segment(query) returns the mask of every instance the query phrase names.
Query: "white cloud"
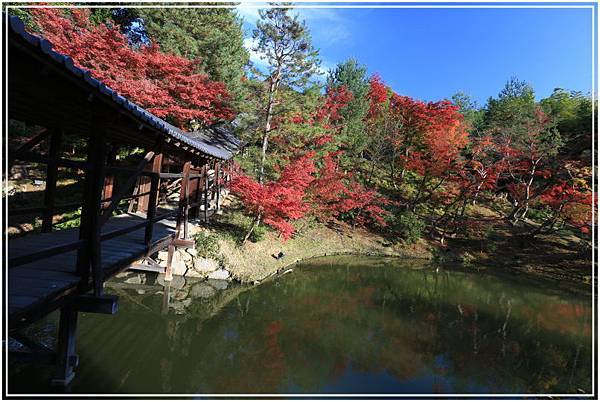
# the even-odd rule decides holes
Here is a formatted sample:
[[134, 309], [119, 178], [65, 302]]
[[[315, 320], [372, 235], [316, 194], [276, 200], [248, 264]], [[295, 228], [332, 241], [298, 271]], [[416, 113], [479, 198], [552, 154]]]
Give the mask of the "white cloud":
[[[338, 9], [328, 8], [313, 8], [297, 3], [297, 6], [293, 8], [292, 14], [297, 15], [300, 20], [304, 20], [310, 28], [312, 36], [317, 41], [316, 45], [330, 45], [350, 38], [351, 32], [348, 26], [349, 21], [340, 15]], [[242, 18], [247, 28], [254, 27], [259, 17], [259, 9], [269, 7], [269, 3], [261, 1], [253, 1], [245, 0], [235, 7], [238, 13]]]
[[316, 45], [329, 45], [349, 39], [351, 35], [351, 31], [348, 27], [349, 21], [341, 16], [337, 9], [319, 8], [296, 8], [294, 11], [300, 19], [306, 21], [311, 31], [313, 38], [317, 41]]
[[267, 66], [267, 64], [263, 56], [262, 58], [260, 53], [253, 49], [256, 47], [256, 41], [250, 37], [246, 37], [243, 42], [244, 46], [249, 53], [251, 62], [259, 69], [264, 70]]
[[238, 13], [245, 23], [251, 25], [255, 25], [257, 20], [259, 19], [259, 14], [258, 10], [269, 5], [266, 3], [261, 2], [241, 1], [235, 8]]
[[[292, 13], [298, 16], [299, 20], [304, 20], [310, 29], [315, 47], [328, 46], [338, 42], [347, 40], [351, 37], [351, 32], [348, 26], [349, 22], [345, 18], [341, 16], [337, 9], [317, 8], [294, 8]], [[248, 51], [250, 55], [250, 59], [257, 68], [264, 71], [268, 65], [259, 52], [255, 51], [255, 41], [250, 37], [251, 33], [250, 29], [254, 26], [259, 18], [259, 9], [269, 7], [269, 3], [250, 1], [242, 1], [236, 8], [239, 15], [243, 18], [246, 30], [246, 37], [244, 40], [244, 46]], [[323, 60], [317, 72], [316, 76], [317, 80], [323, 82], [331, 70], [335, 67], [335, 63], [330, 63]]]

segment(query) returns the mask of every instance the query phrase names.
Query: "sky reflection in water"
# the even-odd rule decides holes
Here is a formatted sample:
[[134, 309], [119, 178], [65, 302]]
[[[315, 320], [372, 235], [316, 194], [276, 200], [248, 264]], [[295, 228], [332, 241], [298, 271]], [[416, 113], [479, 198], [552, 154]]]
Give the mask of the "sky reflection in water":
[[[312, 261], [295, 268], [293, 273], [251, 289], [231, 286], [209, 299], [206, 284], [194, 283], [166, 292], [150, 277], [144, 277], [139, 285], [126, 284], [122, 278], [106, 291], [120, 295], [120, 312], [114, 317], [84, 314], [80, 322], [78, 345], [80, 364], [71, 391], [79, 393], [495, 393], [589, 393], [591, 385], [591, 300], [564, 294], [549, 295], [539, 289], [506, 282], [488, 275], [415, 268], [414, 263], [379, 258], [332, 257]], [[31, 366], [14, 366], [8, 381], [13, 392], [48, 392], [46, 383], [52, 370]], [[38, 335], [48, 338], [56, 323], [55, 316], [37, 327]]]

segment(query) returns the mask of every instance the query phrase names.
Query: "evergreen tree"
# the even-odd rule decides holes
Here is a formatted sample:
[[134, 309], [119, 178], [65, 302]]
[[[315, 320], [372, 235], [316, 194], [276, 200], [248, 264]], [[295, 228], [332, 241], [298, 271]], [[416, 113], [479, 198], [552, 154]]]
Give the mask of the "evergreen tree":
[[471, 96], [462, 92], [456, 92], [451, 98], [453, 104], [459, 107], [459, 112], [464, 116], [464, 120], [468, 127], [469, 132], [471, 136], [477, 136], [481, 135], [482, 126], [483, 126], [484, 111], [478, 107], [477, 103], [473, 100]]
[[342, 109], [340, 113], [345, 122], [340, 139], [351, 156], [358, 156], [362, 153], [367, 143], [367, 137], [365, 131], [365, 121], [369, 108], [368, 94], [370, 89], [366, 66], [360, 64], [354, 59], [349, 59], [344, 62], [338, 64], [334, 70], [330, 72], [327, 81], [327, 85], [329, 89], [344, 87], [352, 93], [353, 97], [346, 107]]
[[243, 33], [240, 19], [232, 9], [218, 8], [143, 8], [136, 10], [137, 16], [141, 19], [150, 40], [158, 44], [163, 52], [175, 54], [193, 60], [200, 60], [201, 72], [207, 73], [212, 80], [224, 82], [236, 101], [240, 102], [244, 96], [244, 89], [242, 83], [244, 75], [244, 66], [248, 63], [249, 55], [243, 45]]
[[253, 33], [253, 38], [256, 42], [255, 50], [267, 64], [265, 77], [268, 84], [268, 97], [265, 109], [266, 113], [262, 140], [261, 159], [259, 171], [259, 183], [264, 180], [264, 169], [275, 107], [278, 101], [278, 92], [281, 84], [294, 88], [301, 88], [306, 85], [319, 66], [318, 51], [312, 46], [310, 34], [304, 22], [299, 21], [297, 16], [290, 15], [290, 8], [274, 5], [275, 7], [258, 11], [261, 16]]
[[511, 77], [499, 94], [497, 99], [490, 97], [486, 106], [484, 119], [486, 127], [494, 127], [500, 129], [512, 131], [517, 130], [524, 125], [524, 123], [534, 117], [536, 107], [534, 91], [532, 87], [524, 81], [520, 81], [515, 77]]

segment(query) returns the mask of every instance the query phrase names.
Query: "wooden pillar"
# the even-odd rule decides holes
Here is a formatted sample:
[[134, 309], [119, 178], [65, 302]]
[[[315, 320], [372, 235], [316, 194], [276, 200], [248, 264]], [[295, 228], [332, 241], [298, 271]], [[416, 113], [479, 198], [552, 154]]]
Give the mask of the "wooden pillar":
[[[161, 153], [157, 153], [154, 158], [150, 171], [157, 173], [161, 173], [163, 154]], [[138, 198], [137, 212], [147, 212], [150, 195], [145, 195]], [[145, 177], [140, 177], [140, 181], [139, 192], [141, 194], [150, 192], [151, 182], [149, 177], [143, 176]]]
[[[113, 196], [114, 180], [114, 174], [110, 174], [105, 177], [103, 190], [102, 199], [109, 199]], [[113, 145], [108, 153], [107, 160], [106, 164], [109, 166], [114, 164], [116, 160], [117, 150], [117, 146]], [[106, 208], [110, 205], [110, 201], [102, 202], [102, 209]]]
[[215, 182], [216, 202], [216, 211], [220, 211], [220, 194], [221, 190], [220, 175], [221, 163], [217, 162], [215, 162]]
[[87, 161], [90, 166], [86, 172], [84, 188], [84, 197], [81, 214], [79, 234], [79, 239], [86, 240], [86, 245], [78, 251], [77, 260], [77, 270], [82, 279], [81, 285], [87, 289], [89, 273], [91, 268], [94, 281], [94, 293], [97, 297], [103, 294], [103, 274], [101, 260], [101, 246], [100, 242], [101, 222], [101, 199], [105, 175], [106, 149], [105, 139], [107, 126], [107, 121], [105, 117], [100, 115], [94, 115], [92, 125], [92, 132], [88, 141], [87, 152]]
[[216, 161], [212, 161], [211, 163], [211, 167], [213, 172], [212, 180], [210, 188], [211, 194], [211, 200], [214, 200], [216, 196], [215, 190], [216, 188], [216, 177], [217, 173], [216, 172], [216, 168], [217, 164]]
[[[181, 218], [177, 217], [182, 220], [184, 235], [184, 239], [188, 239], [188, 229], [189, 207], [189, 178], [191, 165], [191, 161], [187, 161], [184, 165], [183, 169], [183, 173], [182, 184], [180, 194], [180, 203], [182, 211], [180, 213]], [[179, 239], [180, 228], [178, 228], [176, 232]]]
[[63, 129], [53, 129], [51, 135], [49, 145], [49, 159], [46, 172], [46, 186], [44, 194], [44, 210], [41, 231], [44, 233], [48, 233], [52, 231], [55, 201], [58, 170], [57, 161], [60, 157], [62, 145]]
[[208, 221], [208, 207], [209, 203], [208, 196], [208, 188], [209, 184], [208, 171], [208, 161], [204, 166], [204, 192], [203, 196], [204, 208], [204, 222], [207, 223]]
[[174, 255], [175, 247], [173, 243], [170, 243], [168, 247], [167, 261], [165, 269], [165, 281], [171, 281], [173, 276], [172, 273], [172, 260]]
[[149, 249], [152, 242], [154, 222], [153, 221], [156, 215], [157, 204], [159, 188], [159, 175], [154, 175], [150, 178], [151, 182], [149, 202], [147, 216], [148, 224], [145, 229], [145, 243], [147, 248]]
[[56, 350], [56, 362], [54, 375], [52, 381], [52, 385], [64, 387], [70, 383], [74, 376], [74, 369], [77, 365], [78, 359], [75, 353], [76, 335], [78, 312], [70, 307], [63, 307], [60, 311], [60, 317]]
[[[182, 223], [184, 227], [184, 235], [187, 236], [187, 221], [189, 198], [189, 177], [191, 165], [191, 161], [186, 161], [183, 166], [182, 176], [180, 187], [179, 208], [177, 216], [176, 229], [174, 237], [174, 241], [180, 238], [181, 229]], [[165, 271], [165, 281], [169, 281], [172, 280], [172, 261], [175, 247], [172, 241], [169, 245], [168, 250], [167, 263]]]
[[199, 168], [201, 169], [198, 169], [198, 173], [199, 177], [196, 178], [195, 187], [194, 202], [196, 205], [193, 211], [193, 215], [195, 219], [198, 219], [200, 215], [200, 205], [202, 192], [203, 168]]

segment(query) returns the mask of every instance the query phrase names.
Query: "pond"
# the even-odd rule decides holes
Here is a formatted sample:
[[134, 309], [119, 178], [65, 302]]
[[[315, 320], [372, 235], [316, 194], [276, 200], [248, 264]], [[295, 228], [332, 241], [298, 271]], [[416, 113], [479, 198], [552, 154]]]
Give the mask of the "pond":
[[[411, 394], [452, 393], [589, 393], [591, 389], [591, 299], [584, 297], [552, 293], [483, 274], [423, 267], [421, 262], [361, 257], [327, 257], [296, 265], [292, 272], [253, 288], [216, 283], [175, 281], [168, 289], [161, 286], [161, 278], [133, 273], [107, 284], [107, 292], [120, 295], [119, 313], [114, 316], [82, 314], [79, 325], [77, 351], [81, 360], [70, 391], [76, 393], [295, 393]], [[30, 365], [10, 365], [9, 392], [48, 393], [51, 368]], [[37, 337], [51, 344], [57, 321], [54, 315], [32, 328]]]

